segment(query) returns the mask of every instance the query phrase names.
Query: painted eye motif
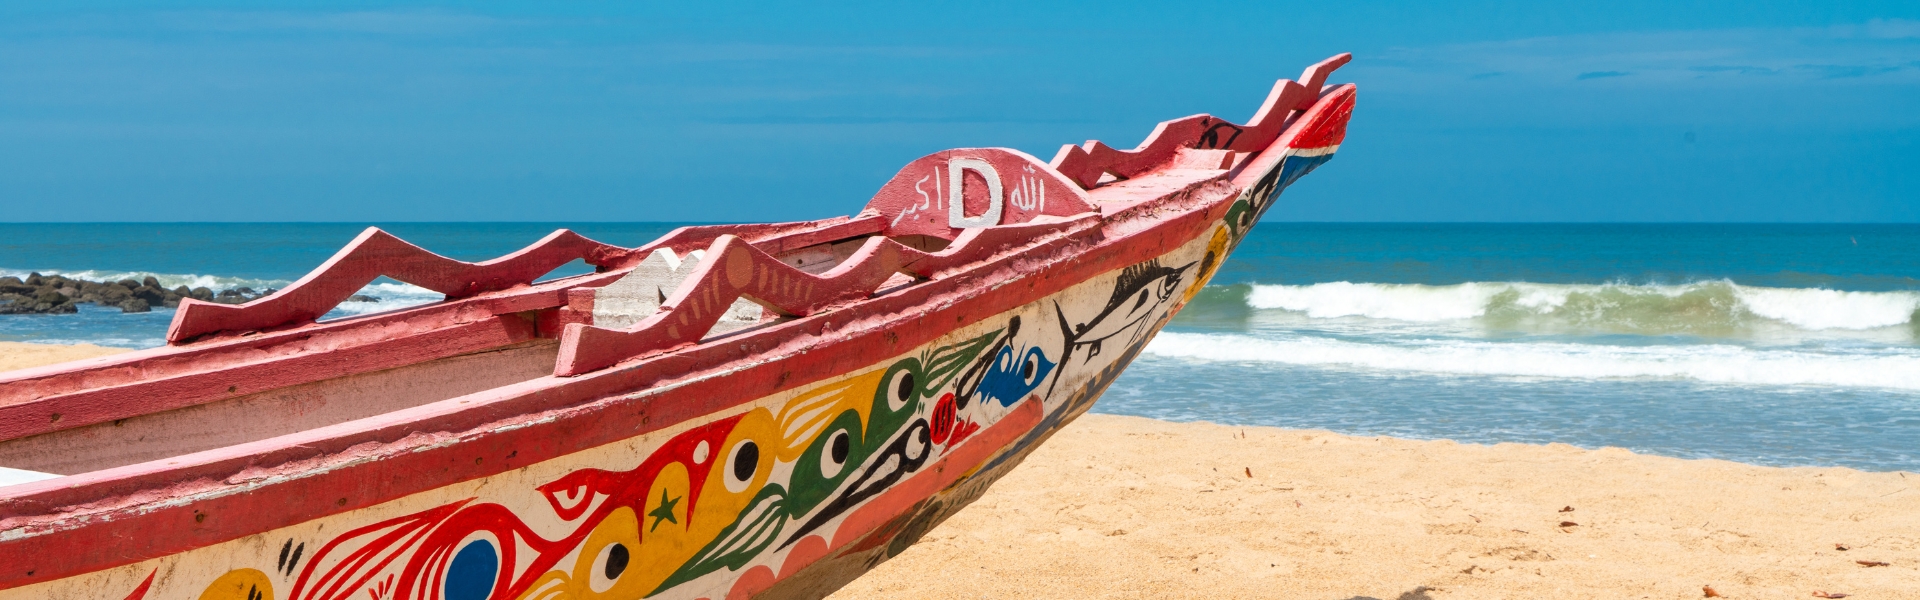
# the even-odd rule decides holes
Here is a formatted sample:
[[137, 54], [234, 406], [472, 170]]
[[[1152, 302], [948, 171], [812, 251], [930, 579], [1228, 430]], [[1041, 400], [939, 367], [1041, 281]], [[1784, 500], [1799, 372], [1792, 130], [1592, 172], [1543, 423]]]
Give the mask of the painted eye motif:
[[927, 452], [930, 446], [929, 429], [925, 421], [919, 421], [910, 433], [909, 443], [905, 446], [905, 455], [908, 460], [918, 460]]
[[1036, 377], [1039, 371], [1039, 361], [1040, 357], [1037, 349], [1033, 349], [1026, 353], [1025, 358], [1020, 369], [1020, 374], [1025, 385], [1030, 386], [1034, 385]]
[[591, 569], [590, 588], [597, 593], [605, 593], [617, 583], [619, 578], [627, 569], [631, 560], [630, 550], [622, 543], [615, 542], [604, 547], [596, 558]]
[[474, 539], [464, 544], [455, 554], [448, 567], [444, 577], [443, 597], [449, 600], [486, 600], [492, 595], [501, 564], [500, 556], [490, 539]]
[[728, 490], [737, 493], [744, 492], [753, 480], [759, 465], [760, 453], [757, 443], [751, 440], [742, 440], [734, 446], [725, 466], [726, 471], [725, 484]]
[[888, 397], [891, 410], [898, 411], [909, 405], [916, 395], [916, 379], [911, 369], [900, 369], [888, 383], [889, 393]]
[[833, 479], [842, 471], [850, 454], [851, 446], [850, 435], [845, 429], [834, 431], [825, 446], [825, 451], [821, 453], [821, 473], [824, 479]]

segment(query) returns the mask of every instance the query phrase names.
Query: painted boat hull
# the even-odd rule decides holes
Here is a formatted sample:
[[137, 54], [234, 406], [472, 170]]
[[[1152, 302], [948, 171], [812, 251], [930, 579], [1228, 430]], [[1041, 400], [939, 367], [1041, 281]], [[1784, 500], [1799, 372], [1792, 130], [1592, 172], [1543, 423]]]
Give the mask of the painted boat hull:
[[[1333, 155], [1352, 107], [1351, 85], [1313, 91], [1288, 123], [1270, 123], [1272, 143], [1238, 155], [1216, 136], [1204, 152], [1171, 151], [1124, 182], [1093, 186], [1100, 214], [1049, 219], [1037, 192], [1020, 201], [1034, 227], [1020, 243], [974, 256], [963, 270], [928, 271], [930, 282], [860, 296], [859, 304], [726, 335], [709, 335], [655, 354], [597, 355], [650, 331], [659, 339], [679, 312], [716, 318], [735, 296], [717, 296], [703, 314], [690, 284], [655, 317], [623, 329], [596, 328], [588, 317], [593, 297], [574, 293], [567, 307], [522, 311], [526, 326], [500, 321], [509, 352], [557, 357], [555, 375], [267, 439], [0, 490], [0, 561], [20, 566], [0, 574], [0, 598], [402, 599], [819, 597], [901, 551], [977, 497], [1059, 428], [1086, 411], [1152, 338], [1199, 290], [1285, 186]], [[709, 247], [702, 286], [726, 284], [787, 307], [758, 281], [769, 276], [719, 239]], [[987, 154], [954, 151], [916, 161], [895, 182], [913, 182], [922, 162], [959, 184], [967, 167], [1000, 174]], [[890, 235], [910, 230], [922, 216], [909, 196], [904, 204], [875, 201], [866, 217], [889, 221]], [[1114, 172], [1129, 168], [1093, 144], [1077, 150]], [[1067, 182], [1087, 175], [1065, 150], [1053, 163]], [[470, 359], [452, 378], [484, 378], [492, 363]], [[606, 277], [571, 283], [573, 289], [604, 289]], [[539, 331], [563, 331], [557, 350]], [[964, 195], [949, 214], [968, 219]]]

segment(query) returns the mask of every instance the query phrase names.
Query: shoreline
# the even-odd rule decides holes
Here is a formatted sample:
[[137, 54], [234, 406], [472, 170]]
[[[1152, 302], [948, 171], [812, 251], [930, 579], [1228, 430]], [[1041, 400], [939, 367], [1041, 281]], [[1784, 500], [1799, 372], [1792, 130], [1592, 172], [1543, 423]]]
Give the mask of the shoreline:
[[[1564, 444], [1463, 444], [1452, 441], [1350, 436], [1322, 431], [1161, 421], [1091, 413], [1064, 428], [976, 501], [897, 556], [835, 594], [833, 598], [976, 598], [982, 594], [1027, 597], [1251, 597], [1421, 600], [1495, 597], [1702, 598], [1708, 586], [1724, 598], [1806, 598], [1817, 592], [1860, 598], [1920, 596], [1920, 473], [1863, 471], [1842, 467], [1769, 467], [1709, 459], [1684, 459], [1638, 454], [1619, 448], [1587, 450]], [[0, 342], [0, 372], [129, 351], [117, 348]]]

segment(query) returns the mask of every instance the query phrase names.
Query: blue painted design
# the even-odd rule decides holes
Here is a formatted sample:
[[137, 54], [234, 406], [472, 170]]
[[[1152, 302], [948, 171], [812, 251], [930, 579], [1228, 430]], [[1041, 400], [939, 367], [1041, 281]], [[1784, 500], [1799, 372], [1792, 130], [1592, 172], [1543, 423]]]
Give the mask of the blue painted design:
[[[1293, 183], [1322, 164], [1328, 162], [1335, 154], [1329, 153], [1318, 156], [1289, 156], [1283, 160], [1282, 169], [1278, 184], [1275, 189], [1274, 195], [1288, 187]], [[1271, 202], [1271, 197], [1267, 200]]]
[[444, 596], [445, 600], [486, 600], [493, 590], [500, 569], [498, 554], [492, 544], [485, 540], [475, 540], [459, 550], [451, 562], [445, 578]]
[[978, 389], [983, 399], [996, 400], [1001, 406], [1009, 406], [1033, 392], [1047, 377], [1055, 365], [1038, 346], [1017, 354], [1012, 347], [1003, 346], [999, 351], [992, 366], [984, 376]]

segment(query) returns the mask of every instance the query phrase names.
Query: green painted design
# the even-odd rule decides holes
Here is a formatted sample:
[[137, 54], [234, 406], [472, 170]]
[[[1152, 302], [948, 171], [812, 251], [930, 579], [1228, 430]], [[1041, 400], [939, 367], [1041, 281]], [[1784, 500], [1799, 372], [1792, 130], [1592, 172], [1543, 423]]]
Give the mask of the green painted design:
[[674, 514], [674, 509], [680, 498], [669, 499], [667, 490], [662, 489], [661, 502], [659, 506], [646, 514], [655, 519], [653, 523], [649, 528], [649, 532], [656, 530], [662, 521], [679, 524]]
[[785, 500], [786, 492], [779, 484], [769, 484], [763, 488], [739, 515], [709, 543], [661, 583], [649, 596], [721, 569], [737, 570], [752, 560], [776, 540], [789, 517]]
[[[868, 459], [874, 447], [865, 440], [858, 410], [845, 410], [833, 420], [803, 453], [796, 464], [790, 481], [791, 492], [787, 506], [794, 517], [809, 513], [835, 490]], [[834, 445], [844, 443], [845, 455], [836, 456]], [[837, 441], [844, 436], [844, 442]]]

